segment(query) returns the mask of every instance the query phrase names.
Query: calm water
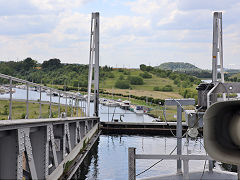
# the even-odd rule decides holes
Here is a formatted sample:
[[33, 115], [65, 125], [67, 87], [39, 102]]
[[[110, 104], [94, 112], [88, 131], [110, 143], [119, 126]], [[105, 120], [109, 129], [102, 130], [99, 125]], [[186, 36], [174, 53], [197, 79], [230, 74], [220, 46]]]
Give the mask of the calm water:
[[[128, 179], [128, 147], [136, 147], [136, 153], [143, 154], [168, 154], [175, 148], [176, 144], [176, 138], [171, 137], [153, 136], [138, 136], [116, 135], [101, 135], [85, 160], [82, 166], [78, 170], [73, 178], [85, 180], [90, 180], [94, 179], [101, 180], [124, 180]], [[165, 161], [161, 162], [150, 170], [138, 177], [148, 177], [160, 175], [164, 175], [176, 173], [176, 161], [172, 160]], [[185, 139], [183, 139], [183, 154], [205, 154], [205, 150], [202, 146], [203, 140], [201, 139], [196, 140], [192, 141], [190, 140], [188, 146]], [[137, 173], [142, 171], [156, 162], [158, 160], [137, 160], [136, 165]], [[190, 171], [202, 171], [204, 166], [204, 161], [190, 161]], [[176, 150], [175, 150], [173, 154], [176, 154]]]

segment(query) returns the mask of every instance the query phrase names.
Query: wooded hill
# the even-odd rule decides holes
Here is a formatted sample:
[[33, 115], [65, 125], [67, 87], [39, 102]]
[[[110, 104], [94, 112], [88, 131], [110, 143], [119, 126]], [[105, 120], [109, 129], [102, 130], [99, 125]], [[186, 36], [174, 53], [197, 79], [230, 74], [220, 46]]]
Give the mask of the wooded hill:
[[190, 75], [195, 76], [199, 78], [211, 78], [211, 71], [209, 70], [204, 70], [197, 67], [192, 64], [188, 63], [180, 62], [166, 62], [168, 63], [163, 63], [160, 65], [155, 67], [157, 68], [165, 70], [169, 70], [176, 71], [183, 73], [186, 73]]
[[[163, 70], [142, 64], [139, 69], [126, 69], [120, 68], [116, 69], [106, 66], [100, 68], [100, 88], [104, 90], [115, 89], [119, 89], [120, 94], [120, 89], [134, 90], [134, 96], [141, 92], [154, 92], [149, 95], [151, 96], [155, 92], [163, 92], [164, 95], [170, 95], [165, 97], [178, 97], [177, 94], [180, 94], [184, 97], [196, 97], [195, 87], [201, 82], [198, 78], [187, 74], [169, 70]], [[57, 87], [69, 87], [66, 89], [76, 89], [79, 87], [86, 90], [88, 78], [88, 65], [78, 64], [64, 64], [58, 59], [51, 59], [43, 62], [42, 64], [30, 58], [26, 58], [25, 60], [17, 62], [12, 61], [6, 62], [0, 62], [0, 73], [6, 74], [37, 83], [41, 83], [47, 85], [60, 85]], [[1, 79], [1, 83], [8, 83], [8, 82]], [[159, 94], [155, 96], [160, 96]]]

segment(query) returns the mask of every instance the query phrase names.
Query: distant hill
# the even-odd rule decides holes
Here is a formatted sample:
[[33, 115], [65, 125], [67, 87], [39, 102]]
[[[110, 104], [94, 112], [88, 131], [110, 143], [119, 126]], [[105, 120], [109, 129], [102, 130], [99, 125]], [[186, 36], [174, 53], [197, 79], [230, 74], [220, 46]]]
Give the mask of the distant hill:
[[197, 71], [201, 70], [201, 69], [189, 63], [179, 62], [166, 62], [168, 63], [163, 63], [160, 65], [156, 67], [164, 70], [180, 71]]

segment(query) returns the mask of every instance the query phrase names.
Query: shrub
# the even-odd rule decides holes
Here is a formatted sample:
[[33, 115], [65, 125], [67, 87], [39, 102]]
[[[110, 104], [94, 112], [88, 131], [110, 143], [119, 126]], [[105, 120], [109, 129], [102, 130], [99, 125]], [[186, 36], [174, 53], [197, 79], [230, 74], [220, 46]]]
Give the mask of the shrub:
[[173, 89], [171, 85], [167, 85], [163, 87], [162, 90], [162, 91], [169, 92], [173, 91]]
[[130, 75], [132, 73], [128, 70], [124, 70], [123, 73], [125, 75]]
[[124, 76], [122, 75], [120, 75], [119, 80], [124, 80]]
[[130, 87], [129, 81], [125, 80], [118, 80], [117, 82], [116, 80], [115, 86], [116, 88], [123, 89], [129, 89]]
[[156, 91], [160, 91], [160, 88], [158, 87], [154, 87], [153, 90]]
[[143, 79], [141, 77], [135, 76], [129, 76], [128, 78], [130, 82], [130, 84], [135, 85], [142, 85], [143, 83]]
[[143, 72], [145, 73], [140, 73], [140, 76], [143, 78], [152, 78], [152, 75], [147, 72]]
[[110, 78], [114, 78], [115, 77], [113, 73], [111, 72], [109, 73], [108, 74], [109, 79]]

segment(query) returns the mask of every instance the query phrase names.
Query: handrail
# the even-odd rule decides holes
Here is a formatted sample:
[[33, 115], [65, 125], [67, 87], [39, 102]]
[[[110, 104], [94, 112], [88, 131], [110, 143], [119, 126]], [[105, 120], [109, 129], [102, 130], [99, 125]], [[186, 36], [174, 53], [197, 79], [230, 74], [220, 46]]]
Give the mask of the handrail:
[[152, 159], [171, 160], [182, 160], [183, 162], [183, 178], [186, 180], [190, 179], [189, 178], [189, 160], [208, 160], [209, 162], [209, 171], [212, 172], [213, 168], [213, 160], [210, 156], [206, 155], [167, 155], [149, 154], [136, 154], [136, 148], [132, 147], [129, 147], [128, 150], [128, 179], [131, 180], [136, 180], [136, 159]]
[[[81, 113], [81, 116], [86, 114], [86, 104], [85, 100], [83, 104], [82, 101], [85, 99], [79, 96], [79, 95], [72, 92], [68, 92], [60, 90], [45, 86], [35, 83], [25, 80], [21, 79], [11, 76], [3, 74], [0, 73], [0, 78], [8, 79], [10, 81], [9, 86], [10, 91], [9, 104], [9, 108], [8, 119], [11, 120], [12, 118], [12, 102], [14, 99], [12, 98], [13, 90], [12, 92], [13, 85], [13, 81], [21, 83], [26, 84], [26, 88], [27, 94], [26, 100], [24, 99], [22, 100], [16, 99], [16, 101], [26, 101], [26, 114], [25, 119], [28, 119], [29, 115], [29, 103], [34, 102], [34, 100], [29, 100], [29, 86], [31, 86], [39, 88], [40, 92], [39, 93], [40, 97], [39, 98], [39, 118], [43, 118], [41, 116], [42, 110], [41, 105], [46, 103], [47, 104], [51, 105], [50, 106], [49, 118], [52, 118], [52, 108], [51, 110], [52, 105], [58, 104], [58, 117], [61, 117], [60, 107], [61, 103], [60, 101], [61, 95], [62, 93], [62, 98], [66, 98], [65, 109], [65, 117], [67, 114], [67, 107], [70, 105], [66, 102], [68, 98], [72, 99], [71, 108], [72, 108], [71, 115], [72, 118], [73, 114], [73, 108], [77, 108], [77, 111], [75, 112], [78, 112], [78, 108], [82, 109], [85, 112]], [[42, 90], [50, 90], [50, 100], [48, 101], [49, 103], [42, 101], [42, 95], [41, 97]], [[53, 92], [55, 92], [58, 94], [59, 98], [58, 103], [54, 102], [52, 102], [52, 98]], [[75, 106], [73, 103], [73, 99], [75, 99]], [[81, 102], [81, 106], [79, 106], [79, 101], [81, 101]]]

